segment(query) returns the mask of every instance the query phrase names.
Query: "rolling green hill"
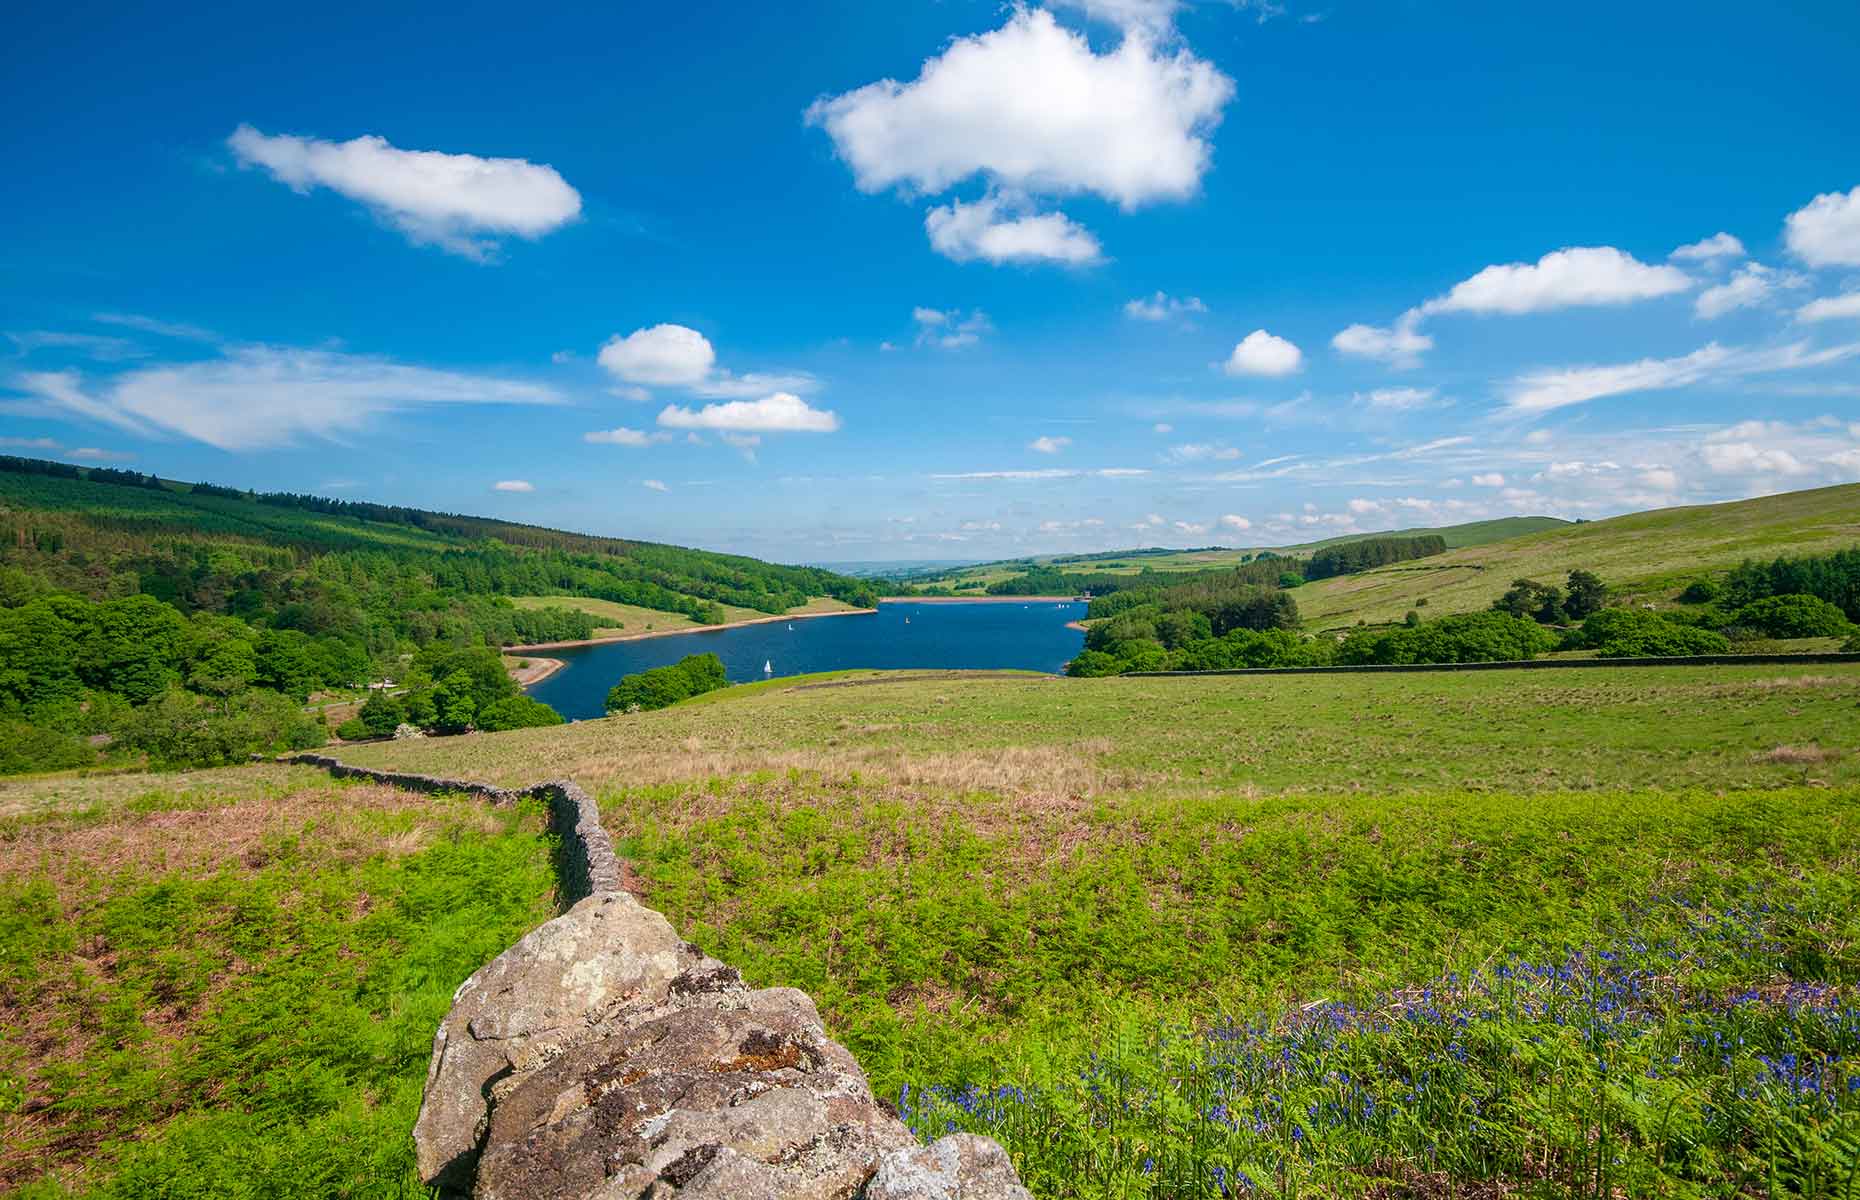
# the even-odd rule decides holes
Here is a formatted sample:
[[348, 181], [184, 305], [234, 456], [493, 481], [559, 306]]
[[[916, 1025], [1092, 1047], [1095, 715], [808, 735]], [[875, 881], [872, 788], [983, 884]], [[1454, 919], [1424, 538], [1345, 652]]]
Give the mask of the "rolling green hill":
[[560, 720], [548, 707], [518, 694], [495, 651], [500, 646], [579, 640], [617, 624], [712, 625], [821, 605], [870, 606], [874, 585], [818, 569], [780, 566], [742, 557], [423, 510], [285, 494], [255, 495], [213, 485], [177, 483], [134, 472], [0, 457], [0, 774], [97, 764], [100, 746], [110, 761], [209, 766], [266, 750], [322, 744], [331, 707], [359, 715], [335, 731], [342, 736], [384, 735], [404, 722], [443, 732], [517, 727]]
[[1663, 597], [1691, 580], [1727, 570], [1746, 560], [1823, 553], [1860, 544], [1860, 483], [1714, 505], [1674, 507], [1573, 525], [1455, 550], [1420, 560], [1307, 584], [1295, 593], [1307, 628], [1319, 630], [1399, 620], [1425, 598], [1429, 616], [1486, 608], [1522, 576], [1557, 583], [1573, 568], [1597, 572], [1616, 592]]
[[979, 564], [953, 571], [923, 571], [890, 576], [924, 587], [979, 588], [1036, 567], [1078, 574], [1133, 574], [1146, 569], [1156, 571], [1199, 571], [1247, 561], [1264, 551], [1287, 557], [1302, 557], [1320, 549], [1373, 538], [1406, 537], [1428, 534], [1440, 535], [1451, 549], [1478, 546], [1542, 531], [1566, 527], [1572, 523], [1546, 516], [1520, 516], [1435, 528], [1416, 528], [1341, 536], [1280, 547], [1175, 549], [1149, 548], [1070, 555], [1052, 555]]

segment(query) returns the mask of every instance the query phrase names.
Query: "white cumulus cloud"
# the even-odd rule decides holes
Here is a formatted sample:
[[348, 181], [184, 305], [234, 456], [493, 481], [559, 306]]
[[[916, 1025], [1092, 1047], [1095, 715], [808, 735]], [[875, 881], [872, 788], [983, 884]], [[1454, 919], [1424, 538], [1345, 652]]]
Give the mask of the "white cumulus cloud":
[[1334, 336], [1331, 344], [1339, 353], [1380, 361], [1399, 370], [1417, 367], [1423, 354], [1434, 347], [1433, 337], [1417, 331], [1418, 315], [1407, 313], [1392, 326], [1381, 327], [1360, 323], [1350, 325]]
[[1619, 249], [1604, 246], [1567, 248], [1548, 253], [1536, 262], [1490, 265], [1419, 308], [1422, 314], [1457, 313], [1517, 315], [1577, 306], [1620, 305], [1668, 295], [1691, 288], [1694, 281], [1680, 269], [1669, 266], [1644, 264]]
[[1817, 299], [1802, 306], [1795, 314], [1798, 321], [1810, 323], [1847, 318], [1860, 318], [1860, 290], [1842, 295]]
[[1471, 482], [1477, 486], [1500, 488], [1506, 486], [1506, 480], [1503, 474], [1494, 472], [1490, 473], [1474, 474], [1471, 478]]
[[1237, 344], [1224, 365], [1224, 370], [1231, 375], [1285, 376], [1296, 372], [1302, 364], [1302, 353], [1296, 344], [1259, 329], [1249, 334]]
[[1252, 529], [1253, 523], [1245, 517], [1231, 514], [1220, 516], [1219, 523], [1221, 527], [1243, 533]]
[[534, 485], [530, 481], [517, 479], [518, 480], [502, 480], [493, 484], [493, 490], [508, 493], [530, 493], [535, 491]]
[[1050, 455], [1059, 453], [1071, 444], [1071, 438], [1063, 436], [1042, 436], [1037, 438], [1029, 444], [1028, 448], [1036, 452]]
[[1101, 248], [1095, 236], [1062, 213], [1032, 213], [1023, 200], [992, 193], [971, 204], [956, 201], [931, 209], [924, 222], [933, 250], [956, 263], [983, 260], [996, 265], [1007, 263], [1054, 263], [1081, 267], [1101, 261]]
[[714, 348], [702, 333], [682, 325], [665, 323], [634, 331], [624, 337], [616, 335], [603, 346], [598, 355], [598, 364], [620, 379], [629, 383], [648, 386], [692, 386], [703, 383], [710, 375], [716, 360]]
[[1719, 260], [1745, 257], [1746, 249], [1739, 239], [1727, 232], [1720, 232], [1697, 242], [1679, 246], [1668, 255], [1671, 260], [1685, 262], [1711, 262]]
[[675, 429], [729, 431], [738, 433], [833, 432], [841, 426], [835, 412], [816, 409], [792, 393], [776, 393], [755, 401], [735, 401], [707, 405], [697, 410], [669, 404], [656, 418], [661, 426]]
[[321, 186], [362, 204], [418, 244], [429, 244], [481, 261], [493, 254], [500, 236], [536, 239], [574, 220], [581, 211], [581, 196], [553, 168], [521, 159], [398, 149], [379, 136], [363, 136], [341, 143], [289, 135], [268, 135], [242, 123], [227, 141], [241, 165], [261, 168], [301, 194]]
[[647, 489], [659, 492], [667, 492], [670, 490], [664, 482], [656, 479], [646, 479], [641, 481], [643, 487]]
[[1845, 194], [1836, 192], [1818, 195], [1807, 205], [1788, 216], [1785, 223], [1785, 238], [1788, 249], [1801, 261], [1814, 267], [1860, 266], [1860, 185]]
[[956, 39], [909, 83], [886, 79], [814, 103], [806, 113], [809, 123], [825, 128], [862, 191], [875, 192], [899, 186], [932, 196], [972, 177], [1034, 195], [1097, 194], [1128, 208], [1155, 201], [1186, 198], [1196, 191], [1211, 159], [1207, 137], [1233, 93], [1233, 83], [1212, 65], [1184, 49], [1169, 50], [1137, 28], [1129, 31], [1114, 51], [1095, 55], [1084, 36], [1064, 28], [1045, 9], [1015, 10], [1004, 26], [989, 33]]

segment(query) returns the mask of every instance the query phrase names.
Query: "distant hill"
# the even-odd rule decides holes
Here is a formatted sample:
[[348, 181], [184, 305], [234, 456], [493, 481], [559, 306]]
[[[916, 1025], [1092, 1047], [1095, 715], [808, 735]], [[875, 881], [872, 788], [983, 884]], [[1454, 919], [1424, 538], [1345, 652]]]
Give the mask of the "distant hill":
[[1860, 483], [1717, 504], [1659, 509], [1597, 521], [1563, 525], [1540, 532], [1450, 550], [1445, 554], [1309, 584], [1295, 593], [1307, 628], [1322, 629], [1399, 620], [1422, 599], [1430, 616], [1485, 608], [1521, 576], [1555, 583], [1576, 567], [1594, 571], [1616, 590], [1663, 597], [1697, 578], [1725, 571], [1745, 560], [1823, 553], [1860, 544]]
[[978, 564], [957, 570], [932, 569], [884, 573], [887, 577], [920, 585], [950, 587], [985, 585], [1032, 568], [1041, 567], [1071, 573], [1132, 573], [1145, 569], [1157, 571], [1199, 571], [1249, 561], [1264, 552], [1300, 558], [1320, 549], [1382, 537], [1406, 537], [1428, 534], [1442, 536], [1450, 549], [1477, 546], [1566, 526], [1572, 523], [1548, 516], [1520, 516], [1434, 528], [1414, 528], [1345, 535], [1287, 546], [1240, 548], [1214, 547], [1179, 549], [1156, 547], [1067, 555], [1050, 555]]

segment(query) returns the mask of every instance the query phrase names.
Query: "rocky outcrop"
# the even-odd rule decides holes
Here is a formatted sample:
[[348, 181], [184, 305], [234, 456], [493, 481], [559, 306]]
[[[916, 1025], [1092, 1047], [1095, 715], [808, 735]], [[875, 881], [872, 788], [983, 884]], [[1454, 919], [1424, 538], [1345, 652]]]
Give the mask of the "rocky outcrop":
[[928, 1146], [916, 1146], [886, 1155], [867, 1187], [863, 1200], [1032, 1200], [1031, 1195], [1022, 1185], [1006, 1152], [994, 1141], [971, 1134], [951, 1134]]
[[964, 1136], [921, 1148], [905, 1125], [876, 1101], [856, 1060], [827, 1036], [811, 998], [793, 988], [748, 989], [737, 972], [679, 939], [666, 921], [623, 892], [594, 895], [525, 937], [462, 985], [437, 1035], [414, 1139], [422, 1178], [448, 1192], [490, 1200], [851, 1200], [855, 1197], [1026, 1200], [1005, 1154], [992, 1142]]
[[621, 868], [592, 797], [567, 780], [514, 791], [463, 781], [351, 767], [323, 755], [303, 754], [293, 761], [420, 791], [472, 793], [498, 805], [534, 796], [549, 803], [566, 912], [532, 931], [461, 985], [435, 1038], [414, 1138], [419, 1174], [444, 1194], [491, 1200], [1031, 1200], [1000, 1145], [973, 1135], [952, 1135], [926, 1147], [875, 1096], [851, 1053], [828, 1037], [811, 998], [794, 988], [747, 989], [737, 972], [679, 938], [667, 920], [620, 889]]

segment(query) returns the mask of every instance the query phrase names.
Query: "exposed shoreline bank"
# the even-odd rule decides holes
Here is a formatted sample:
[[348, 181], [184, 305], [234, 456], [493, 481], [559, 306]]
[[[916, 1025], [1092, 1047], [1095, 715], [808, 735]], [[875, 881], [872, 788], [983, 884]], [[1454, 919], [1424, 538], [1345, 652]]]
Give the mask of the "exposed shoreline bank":
[[519, 656], [529, 658], [529, 666], [513, 667], [510, 671], [511, 676], [520, 688], [527, 689], [541, 682], [567, 666], [566, 661], [560, 659], [525, 655]]
[[1075, 603], [1080, 602], [1076, 595], [992, 595], [988, 596], [934, 596], [912, 597], [885, 597], [880, 599], [879, 604], [894, 603], [950, 604], [969, 603], [1023, 603], [1046, 602]]
[[509, 655], [519, 655], [535, 652], [603, 645], [674, 636], [709, 633], [762, 624], [822, 618], [873, 614], [877, 609], [847, 609], [840, 611], [772, 615], [714, 625], [698, 625], [684, 628], [615, 635], [606, 637], [572, 641], [563, 641], [504, 647], [502, 653]]

